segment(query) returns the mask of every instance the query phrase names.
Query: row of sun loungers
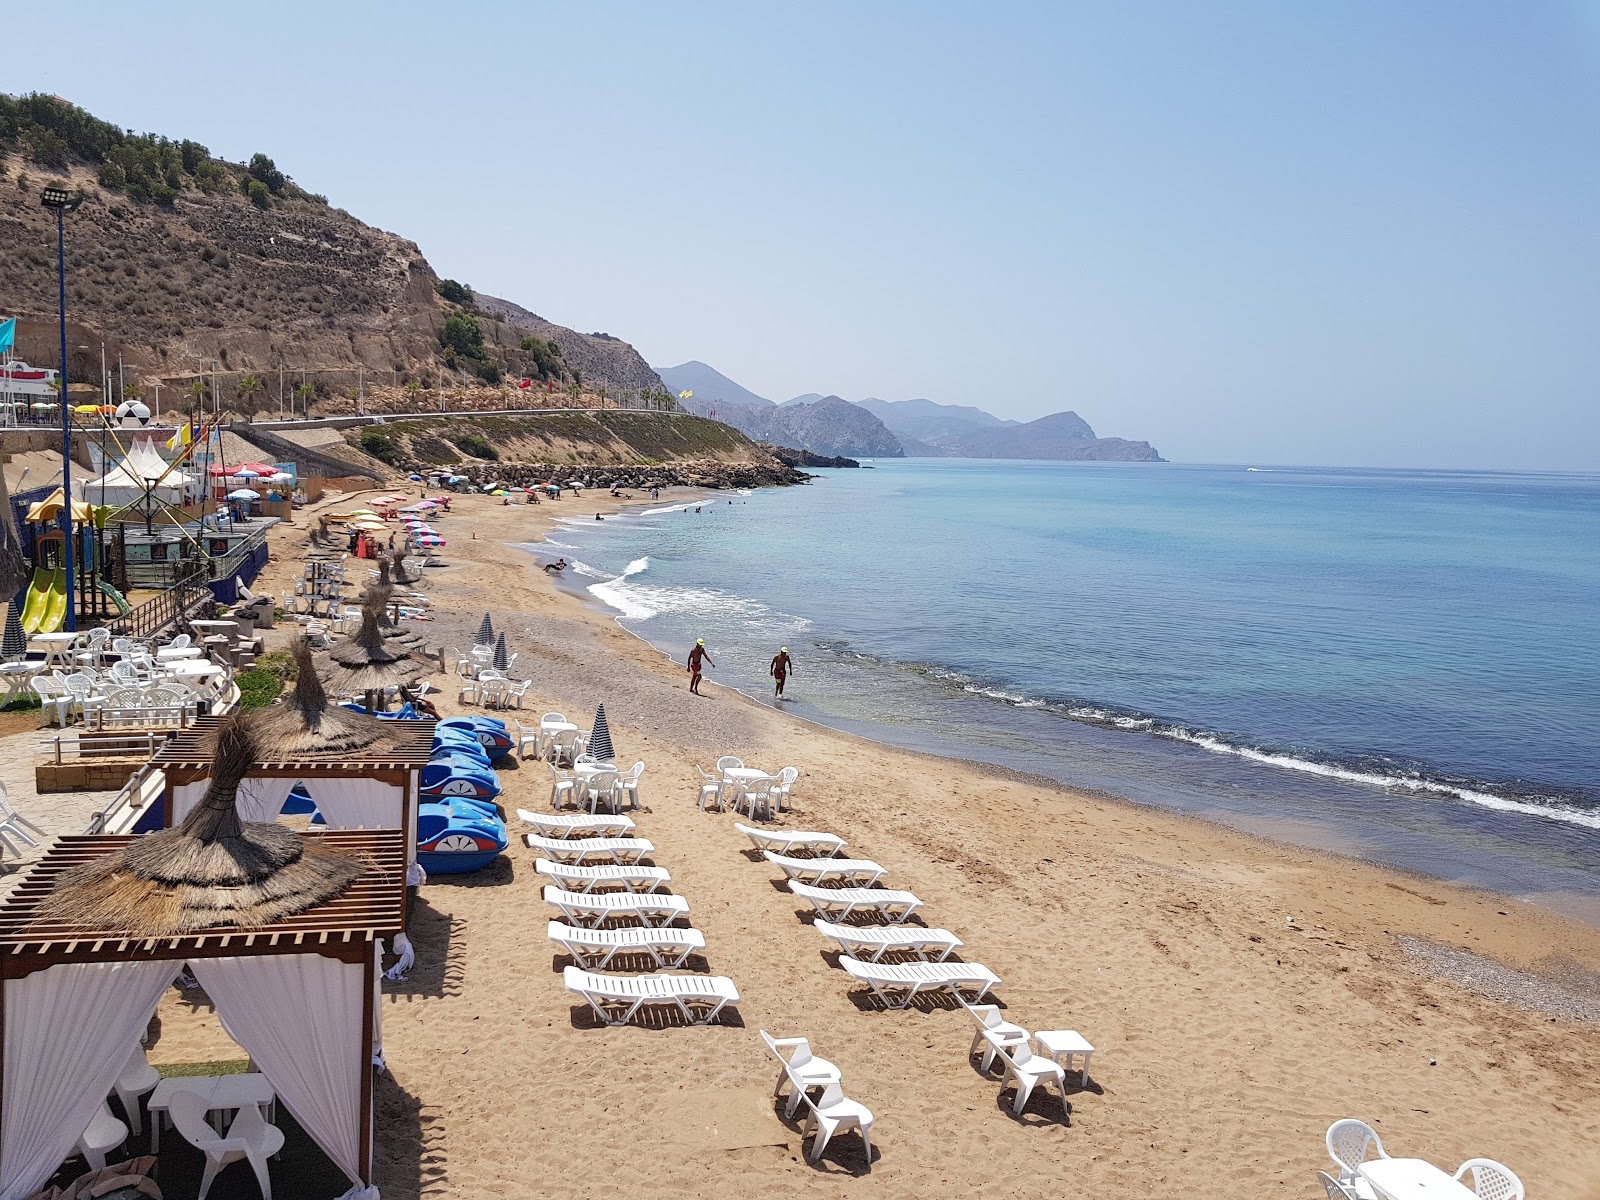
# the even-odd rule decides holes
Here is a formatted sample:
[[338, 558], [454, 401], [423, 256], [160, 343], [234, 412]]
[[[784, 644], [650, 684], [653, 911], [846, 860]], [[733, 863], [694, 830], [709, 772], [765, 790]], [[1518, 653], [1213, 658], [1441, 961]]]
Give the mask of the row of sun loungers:
[[[655, 851], [649, 840], [630, 836], [635, 822], [619, 814], [541, 814], [518, 809], [519, 816], [534, 829], [523, 840], [540, 854], [534, 870], [552, 881], [542, 889], [543, 900], [560, 911], [563, 919], [547, 923], [547, 938], [577, 962], [563, 969], [565, 989], [582, 998], [606, 1025], [625, 1025], [646, 1009], [668, 1009], [694, 1025], [714, 1022], [725, 1007], [739, 1003], [739, 993], [729, 977], [694, 974], [601, 974], [619, 960], [646, 958], [662, 971], [683, 969], [691, 956], [705, 951], [707, 939], [699, 929], [674, 927], [673, 922], [689, 915], [687, 899], [660, 890], [671, 878], [665, 869], [639, 861]], [[609, 927], [614, 918], [638, 922], [624, 927]]]

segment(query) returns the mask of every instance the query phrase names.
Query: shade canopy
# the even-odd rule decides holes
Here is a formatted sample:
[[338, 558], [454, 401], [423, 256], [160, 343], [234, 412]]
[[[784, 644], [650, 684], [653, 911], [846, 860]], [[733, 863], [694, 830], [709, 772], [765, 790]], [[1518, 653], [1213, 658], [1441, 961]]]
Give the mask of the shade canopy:
[[[65, 503], [62, 490], [59, 486], [47, 498], [32, 505], [25, 519], [30, 523], [44, 523], [57, 521]], [[91, 505], [75, 498], [72, 502], [71, 519], [74, 524], [92, 523], [94, 517], [94, 511]]]
[[260, 499], [260, 493], [248, 488], [240, 488], [228, 493], [226, 498], [232, 500], [251, 501]]

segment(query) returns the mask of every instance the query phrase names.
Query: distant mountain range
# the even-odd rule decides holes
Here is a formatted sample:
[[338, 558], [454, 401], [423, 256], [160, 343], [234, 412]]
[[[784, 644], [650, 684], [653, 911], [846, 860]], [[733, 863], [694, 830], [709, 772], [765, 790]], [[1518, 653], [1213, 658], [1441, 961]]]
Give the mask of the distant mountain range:
[[832, 456], [871, 457], [950, 457], [1120, 461], [1163, 461], [1148, 442], [1099, 437], [1074, 411], [1057, 413], [1025, 423], [1002, 419], [976, 407], [939, 404], [926, 399], [885, 401], [871, 397], [854, 403], [837, 396], [808, 392], [779, 404], [750, 391], [703, 362], [695, 361], [655, 370], [671, 392], [693, 391], [693, 396], [680, 401], [693, 412], [721, 420], [756, 440]]

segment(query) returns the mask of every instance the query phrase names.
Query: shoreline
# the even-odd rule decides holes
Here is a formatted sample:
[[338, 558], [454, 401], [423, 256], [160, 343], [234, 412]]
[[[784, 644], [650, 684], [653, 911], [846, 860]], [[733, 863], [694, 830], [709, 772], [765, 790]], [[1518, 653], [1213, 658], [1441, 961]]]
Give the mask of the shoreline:
[[[1592, 837], [1598, 821], [1591, 814], [1535, 805], [1434, 780], [1384, 779], [1309, 759], [1288, 764], [1242, 743], [1213, 748], [1201, 736], [1168, 736], [1160, 731], [1134, 730], [1130, 736], [1158, 736], [1168, 760], [1154, 761], [1148, 777], [1171, 798], [1145, 796], [1051, 774], [1047, 767], [1017, 766], [983, 739], [965, 741], [874, 715], [846, 716], [836, 712], [811, 713], [773, 704], [743, 681], [713, 684], [751, 703], [819, 729], [859, 738], [894, 751], [955, 763], [983, 762], [985, 770], [1004, 772], [1017, 779], [1200, 821], [1265, 841], [1390, 869], [1418, 879], [1528, 903], [1594, 928], [1600, 928], [1600, 895], [1558, 878], [1579, 868], [1546, 866], [1544, 875], [1516, 876], [1517, 862], [1508, 857], [1489, 870], [1479, 863], [1463, 869], [1467, 848], [1493, 814], [1531, 820], [1542, 836], [1556, 838], [1559, 827], [1574, 826]], [[1272, 795], [1275, 771], [1323, 779], [1359, 793], [1359, 803], [1377, 805], [1386, 797], [1418, 806], [1415, 817], [1400, 816], [1387, 830], [1395, 841], [1376, 841], [1364, 853], [1361, 820], [1327, 809], [1306, 817], [1290, 803], [1278, 811], [1246, 808], [1228, 809], [1194, 802], [1158, 781], [1175, 778], [1184, 766], [1183, 753], [1197, 751], [1222, 760], [1243, 760], [1261, 776], [1248, 778], [1247, 795]], [[594, 590], [597, 584], [613, 585], [628, 575], [594, 574], [556, 588], [660, 657], [674, 663], [673, 650], [627, 624], [642, 617]], [[1444, 843], [1445, 856], [1433, 860], [1462, 872], [1455, 879], [1417, 863], [1427, 855], [1398, 853], [1393, 847], [1410, 835], [1411, 821], [1432, 822], [1442, 838], [1453, 834], [1462, 844]], [[990, 689], [955, 686], [936, 671], [915, 681], [960, 704], [999, 703]], [[1006, 703], [1005, 708], [1023, 708], [1022, 719], [1055, 718], [1119, 739], [1131, 732], [1051, 710], [1041, 714], [1035, 706]], [[889, 670], [908, 666], [867, 656], [877, 667]], [[1466, 805], [1453, 815], [1447, 806], [1458, 804]], [[919, 678], [930, 673], [911, 666]], [[629, 553], [646, 553], [637, 544]]]
[[[597, 1030], [572, 1003], [546, 941], [532, 853], [516, 841], [491, 871], [435, 880], [420, 893], [413, 933], [419, 961], [407, 983], [384, 986], [386, 1075], [378, 1134], [385, 1196], [492, 1196], [542, 1175], [541, 1195], [599, 1195], [602, 1180], [630, 1170], [657, 1195], [837, 1194], [841, 1173], [866, 1197], [896, 1200], [939, 1190], [1037, 1195], [1069, 1169], [1082, 1188], [1106, 1195], [1185, 1197], [1196, 1177], [1229, 1177], [1241, 1190], [1295, 1193], [1326, 1160], [1321, 1131], [1342, 1115], [1378, 1121], [1388, 1150], [1450, 1164], [1479, 1154], [1506, 1161], [1540, 1196], [1586, 1200], [1600, 1171], [1600, 1134], [1583, 1115], [1600, 1103], [1590, 1064], [1600, 1051], [1600, 1025], [1514, 1006], [1408, 951], [1407, 944], [1439, 945], [1569, 989], [1600, 980], [1600, 932], [1537, 906], [987, 766], [889, 746], [776, 710], [723, 684], [691, 702], [679, 666], [588, 600], [542, 582], [528, 550], [561, 515], [620, 509], [622, 501], [528, 509], [462, 495], [442, 519], [449, 565], [426, 574], [439, 619], [419, 627], [430, 646], [462, 646], [489, 610], [534, 680], [523, 722], [556, 708], [584, 723], [603, 700], [620, 756], [647, 762], [639, 824], [709, 942], [703, 970], [733, 978], [742, 997], [735, 1027]], [[1078, 1028], [1098, 1047], [1090, 1088], [1068, 1087], [1071, 1121], [1062, 1125], [1058, 1098], [1036, 1098], [1020, 1122], [996, 1106], [996, 1085], [963, 1060], [971, 1021], [937, 1004], [886, 1014], [863, 1000], [727, 817], [697, 811], [693, 767], [729, 752], [765, 768], [800, 767], [792, 826], [836, 831], [924, 901], [926, 923], [952, 929], [1004, 982], [995, 995], [1007, 1017], [1034, 1028]], [[865, 1176], [850, 1138], [817, 1169], [797, 1157], [798, 1129], [772, 1110], [772, 1065], [755, 1029], [810, 1037], [817, 1052], [844, 1066], [849, 1094], [875, 1110], [880, 1157]], [[539, 1134], [628, 1111], [629, 1144], [596, 1143], [581, 1169]], [[503, 770], [507, 813], [548, 806], [549, 775], [536, 762]], [[305, 516], [275, 542], [265, 590], [279, 592], [304, 551]], [[174, 1020], [153, 1061], [201, 1055]], [[482, 711], [459, 703], [447, 680], [437, 699], [445, 713]], [[1501, 1102], [1513, 1077], [1518, 1104]]]

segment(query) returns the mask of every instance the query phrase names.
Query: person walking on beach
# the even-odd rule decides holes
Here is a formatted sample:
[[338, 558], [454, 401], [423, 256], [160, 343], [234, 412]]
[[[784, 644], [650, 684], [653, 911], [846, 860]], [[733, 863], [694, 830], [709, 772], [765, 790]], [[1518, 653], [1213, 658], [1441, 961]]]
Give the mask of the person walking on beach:
[[703, 664], [715, 668], [715, 663], [709, 657], [704, 647], [703, 639], [698, 639], [695, 645], [690, 651], [687, 661], [687, 668], [691, 676], [690, 690], [692, 694], [701, 695], [699, 689], [702, 678]]
[[793, 670], [793, 664], [786, 647], [781, 647], [778, 655], [773, 658], [768, 671], [775, 681], [775, 700], [783, 699], [784, 690], [787, 674]]

